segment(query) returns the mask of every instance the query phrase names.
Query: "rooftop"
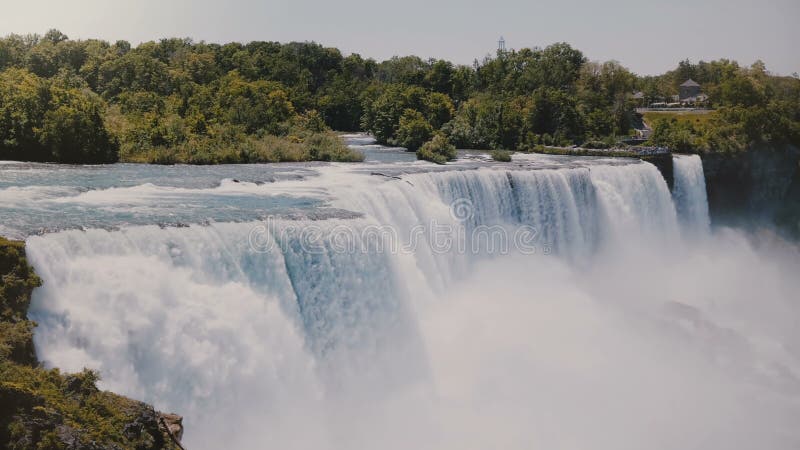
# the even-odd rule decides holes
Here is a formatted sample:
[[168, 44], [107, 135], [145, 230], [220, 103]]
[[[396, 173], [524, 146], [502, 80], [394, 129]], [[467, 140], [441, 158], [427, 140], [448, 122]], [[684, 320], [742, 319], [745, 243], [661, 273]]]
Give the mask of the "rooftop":
[[683, 87], [700, 87], [700, 85], [698, 83], [691, 79], [689, 79], [682, 84], [680, 85]]

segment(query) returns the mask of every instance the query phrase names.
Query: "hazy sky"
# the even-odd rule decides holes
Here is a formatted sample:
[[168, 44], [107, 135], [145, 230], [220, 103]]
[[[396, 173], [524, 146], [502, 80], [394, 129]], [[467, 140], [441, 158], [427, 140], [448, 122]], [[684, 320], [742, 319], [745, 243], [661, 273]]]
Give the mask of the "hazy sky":
[[639, 74], [659, 73], [672, 68], [682, 59], [707, 60], [727, 57], [748, 65], [761, 58], [771, 71], [784, 74], [800, 71], [800, 0], [545, 0], [541, 1], [507, 0], [346, 0], [330, 1], [308, 0], [279, 1], [271, 0], [58, 0], [2, 0], [0, 11], [0, 34], [43, 32], [56, 27], [72, 38], [98, 37], [109, 40], [126, 39], [134, 44], [163, 37], [186, 37], [213, 42], [264, 40], [289, 41], [313, 41], [378, 59], [410, 54], [447, 59], [465, 64], [494, 51], [498, 37], [503, 34], [509, 47], [517, 48], [546, 45], [564, 40], [580, 49], [592, 60], [616, 59]]

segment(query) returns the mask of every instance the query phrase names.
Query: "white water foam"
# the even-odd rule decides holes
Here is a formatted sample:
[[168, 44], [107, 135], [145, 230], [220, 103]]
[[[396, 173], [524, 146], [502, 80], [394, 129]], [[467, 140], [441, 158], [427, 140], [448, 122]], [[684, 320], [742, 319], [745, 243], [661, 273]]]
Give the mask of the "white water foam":
[[[675, 205], [663, 178], [651, 164], [530, 171], [487, 169], [406, 175], [399, 180], [353, 174], [339, 167], [327, 168], [315, 182], [277, 182], [278, 189], [301, 185], [324, 186], [334, 206], [363, 213], [362, 219], [280, 222], [262, 230], [256, 223], [220, 224], [182, 228], [134, 227], [117, 231], [69, 231], [28, 238], [28, 256], [46, 284], [35, 292], [30, 316], [39, 322], [35, 340], [40, 357], [49, 365], [75, 371], [85, 366], [101, 370], [102, 386], [154, 403], [158, 408], [185, 414], [187, 447], [356, 449], [365, 448], [676, 448], [796, 448], [800, 440], [795, 424], [800, 417], [800, 371], [797, 326], [797, 254], [770, 258], [732, 231], [684, 246]], [[449, 236], [494, 223], [510, 229], [528, 224], [539, 231], [538, 247], [552, 247], [553, 253], [495, 255], [445, 252], [424, 236], [412, 252], [340, 253], [332, 241], [323, 239], [311, 251], [285, 229], [392, 226], [401, 237], [432, 221], [452, 226]], [[449, 204], [466, 198], [473, 209], [464, 222], [454, 218]], [[263, 245], [252, 248], [254, 229]]]
[[680, 219], [690, 230], [700, 233], [708, 233], [710, 226], [710, 222], [704, 173], [701, 158], [697, 155], [675, 155], [673, 159], [674, 181], [673, 195]]

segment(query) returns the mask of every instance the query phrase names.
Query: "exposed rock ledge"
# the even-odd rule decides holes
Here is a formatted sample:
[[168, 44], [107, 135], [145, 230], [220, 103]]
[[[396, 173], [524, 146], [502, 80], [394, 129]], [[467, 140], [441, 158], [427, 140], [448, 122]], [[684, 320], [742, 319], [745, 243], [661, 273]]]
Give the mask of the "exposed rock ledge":
[[709, 206], [712, 222], [717, 224], [746, 225], [751, 222], [760, 223], [776, 223], [794, 235], [800, 238], [800, 149], [789, 145], [772, 147], [759, 146], [735, 154], [713, 153], [701, 154], [707, 186]]
[[0, 239], [0, 449], [128, 450], [184, 449], [180, 443], [183, 432], [182, 419], [179, 415], [158, 413], [147, 404], [105, 391], [101, 391], [95, 386], [99, 376], [89, 369], [76, 374], [63, 374], [58, 369], [43, 369], [36, 359], [32, 339], [35, 324], [26, 318], [31, 292], [42, 283], [25, 260], [24, 243]]

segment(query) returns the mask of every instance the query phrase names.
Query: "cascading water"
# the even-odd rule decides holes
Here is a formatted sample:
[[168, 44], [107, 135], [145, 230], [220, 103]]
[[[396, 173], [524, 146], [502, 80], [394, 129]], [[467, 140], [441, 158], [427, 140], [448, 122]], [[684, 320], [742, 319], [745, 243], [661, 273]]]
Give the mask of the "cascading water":
[[[546, 250], [568, 258], [589, 257], [598, 245], [623, 238], [630, 238], [632, 234], [654, 236], [672, 235], [677, 232], [676, 213], [666, 183], [656, 168], [649, 163], [612, 166], [599, 165], [579, 168], [532, 170], [469, 170], [411, 174], [403, 178], [405, 182], [387, 183], [368, 189], [359, 186], [350, 191], [341, 193], [336, 206], [363, 212], [382, 224], [389, 224], [404, 230], [403, 235], [408, 236], [412, 227], [419, 224], [456, 222], [465, 227], [465, 234], [472, 235], [476, 227], [499, 225], [528, 225], [535, 232], [539, 250]], [[466, 207], [459, 218], [458, 206]], [[448, 273], [445, 279], [452, 279], [453, 273]]]
[[702, 162], [698, 155], [675, 155], [673, 159], [674, 183], [673, 195], [675, 202], [676, 208], [683, 223], [693, 232], [708, 233], [710, 223], [705, 181]]
[[[64, 231], [28, 238], [28, 257], [46, 284], [36, 291], [30, 314], [39, 324], [34, 340], [41, 360], [69, 371], [91, 366], [103, 374], [102, 386], [185, 415], [187, 448], [534, 448], [678, 448], [703, 443], [709, 448], [789, 448], [800, 442], [795, 426], [800, 398], [798, 355], [783, 343], [796, 342], [797, 305], [786, 301], [788, 266], [777, 265], [762, 276], [774, 287], [759, 306], [763, 322], [754, 319], [748, 299], [759, 295], [748, 283], [729, 281], [730, 274], [763, 263], [747, 243], [727, 235], [702, 247], [682, 245], [681, 224], [702, 224], [704, 193], [696, 179], [696, 160], [677, 158], [675, 192], [672, 196], [657, 169], [649, 164], [543, 158], [542, 167], [470, 165], [435, 171], [419, 163], [386, 165], [377, 177], [334, 164], [267, 185], [237, 185], [234, 194], [197, 186], [199, 209], [204, 195], [249, 196], [240, 222], [172, 227], [146, 226]], [[159, 195], [188, 205], [191, 192], [169, 190], [135, 204], [140, 212], [160, 218]], [[105, 214], [118, 214], [113, 199], [99, 192], [58, 201], [101, 205]], [[508, 240], [508, 247], [472, 246], [472, 238], [483, 231]], [[254, 221], [253, 210], [261, 205], [282, 212], [277, 219]], [[527, 227], [529, 232], [525, 249], [512, 236]], [[45, 212], [48, 202], [35, 204]]]

